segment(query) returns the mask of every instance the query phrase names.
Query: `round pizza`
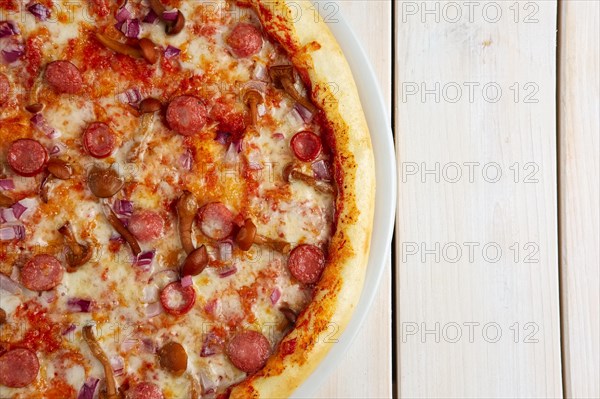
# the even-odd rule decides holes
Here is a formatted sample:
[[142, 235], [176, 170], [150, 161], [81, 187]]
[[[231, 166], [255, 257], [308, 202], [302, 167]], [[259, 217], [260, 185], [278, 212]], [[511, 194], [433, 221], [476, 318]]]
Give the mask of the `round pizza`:
[[360, 297], [366, 271], [373, 217], [375, 182], [373, 157], [369, 133], [350, 69], [338, 45], [314, 6], [308, 0], [134, 0], [124, 1], [0, 0], [0, 398], [94, 399], [269, 398], [288, 396], [310, 375], [343, 331]]

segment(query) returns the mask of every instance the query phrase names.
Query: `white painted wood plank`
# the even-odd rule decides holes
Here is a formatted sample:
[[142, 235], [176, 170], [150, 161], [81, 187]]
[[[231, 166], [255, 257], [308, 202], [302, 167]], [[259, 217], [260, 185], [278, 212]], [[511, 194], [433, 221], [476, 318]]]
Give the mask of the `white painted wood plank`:
[[556, 126], [555, 82], [556, 78], [556, 2], [437, 2], [404, 1], [397, 3], [396, 26], [397, 93], [396, 132], [400, 184], [397, 235], [397, 341], [399, 345], [399, 394], [404, 398], [562, 397], [557, 247]]
[[599, 73], [600, 25], [600, 3], [585, 1], [563, 1], [560, 8], [559, 46], [560, 50], [560, 101], [559, 114], [560, 154], [560, 201], [562, 309], [564, 372], [565, 392], [568, 397], [579, 398], [600, 398], [600, 328], [599, 324], [600, 304], [599, 290], [600, 284], [600, 245], [599, 241], [600, 173], [598, 151], [600, 144], [600, 84]]
[[[388, 259], [379, 291], [374, 301], [373, 306], [352, 346], [340, 362], [338, 368], [330, 377], [327, 383], [320, 389], [314, 398], [392, 398], [391, 387], [392, 372], [391, 365], [391, 263]], [[338, 2], [342, 14], [357, 35], [376, 71], [389, 111], [391, 104], [391, 2], [387, 0], [343, 0]]]

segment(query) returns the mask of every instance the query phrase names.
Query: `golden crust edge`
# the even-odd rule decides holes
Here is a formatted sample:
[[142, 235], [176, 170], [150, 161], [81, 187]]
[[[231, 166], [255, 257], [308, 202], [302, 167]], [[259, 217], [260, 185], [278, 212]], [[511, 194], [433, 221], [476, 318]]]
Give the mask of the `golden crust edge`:
[[[323, 108], [328, 120], [333, 124], [336, 143], [336, 159], [344, 170], [342, 184], [345, 188], [342, 211], [338, 217], [338, 224], [330, 248], [345, 242], [340, 259], [334, 259], [327, 268], [321, 281], [317, 286], [315, 298], [299, 318], [296, 327], [282, 342], [298, 342], [293, 351], [285, 355], [279, 350], [273, 355], [263, 370], [232, 389], [230, 398], [271, 398], [288, 397], [310, 376], [330, 350], [332, 344], [324, 341], [338, 339], [350, 320], [361, 295], [366, 273], [373, 221], [375, 194], [374, 160], [369, 132], [351, 70], [336, 40], [309, 0], [248, 0], [258, 14], [265, 30], [284, 46], [293, 56], [294, 64], [305, 68], [313, 85], [313, 100]], [[337, 84], [338, 91], [334, 92], [328, 83]], [[318, 43], [321, 49], [315, 49], [311, 43]], [[316, 343], [306, 343], [313, 339], [317, 339]]]

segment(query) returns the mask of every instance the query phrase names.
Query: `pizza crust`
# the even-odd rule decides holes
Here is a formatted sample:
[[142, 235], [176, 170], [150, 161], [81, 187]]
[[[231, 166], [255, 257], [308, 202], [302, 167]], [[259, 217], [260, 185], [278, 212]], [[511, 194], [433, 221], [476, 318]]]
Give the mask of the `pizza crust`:
[[338, 188], [337, 203], [337, 226], [331, 241], [328, 263], [321, 280], [316, 286], [314, 299], [298, 318], [295, 329], [281, 341], [264, 368], [232, 389], [230, 398], [277, 398], [290, 396], [321, 362], [346, 327], [360, 298], [366, 272], [373, 221], [375, 193], [375, 168], [369, 132], [352, 74], [340, 47], [312, 3], [306, 0], [247, 0], [257, 13], [266, 32], [285, 48], [297, 68], [311, 86], [313, 102], [322, 109], [329, 128]]

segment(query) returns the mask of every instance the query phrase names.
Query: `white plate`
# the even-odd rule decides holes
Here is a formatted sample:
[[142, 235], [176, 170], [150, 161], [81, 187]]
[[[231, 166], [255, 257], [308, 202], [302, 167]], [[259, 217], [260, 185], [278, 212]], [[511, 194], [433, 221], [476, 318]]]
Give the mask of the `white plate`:
[[374, 71], [357, 38], [345, 20], [340, 16], [336, 15], [337, 22], [328, 24], [344, 53], [354, 75], [369, 128], [375, 157], [376, 177], [376, 194], [374, 222], [369, 261], [366, 278], [360, 301], [350, 322], [338, 342], [334, 344], [327, 356], [312, 374], [293, 394], [291, 398], [308, 398], [313, 396], [316, 391], [336, 368], [356, 336], [370, 308], [378, 288], [379, 284], [390, 249], [395, 216], [397, 186], [394, 146], [390, 124], [385, 105]]

